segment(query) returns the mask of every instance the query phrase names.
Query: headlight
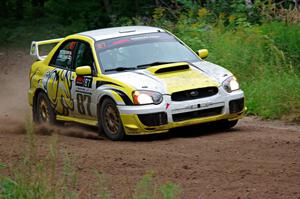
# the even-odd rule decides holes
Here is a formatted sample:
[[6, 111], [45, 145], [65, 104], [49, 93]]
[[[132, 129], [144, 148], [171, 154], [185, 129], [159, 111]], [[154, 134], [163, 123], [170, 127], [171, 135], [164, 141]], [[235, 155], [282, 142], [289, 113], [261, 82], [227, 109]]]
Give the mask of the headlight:
[[238, 90], [240, 89], [239, 84], [234, 76], [232, 76], [228, 78], [222, 83], [224, 84], [222, 84], [224, 89], [228, 92], [229, 92], [229, 93], [233, 91]]
[[133, 97], [134, 104], [157, 104], [161, 103], [163, 98], [161, 93], [153, 91], [135, 91], [132, 93]]

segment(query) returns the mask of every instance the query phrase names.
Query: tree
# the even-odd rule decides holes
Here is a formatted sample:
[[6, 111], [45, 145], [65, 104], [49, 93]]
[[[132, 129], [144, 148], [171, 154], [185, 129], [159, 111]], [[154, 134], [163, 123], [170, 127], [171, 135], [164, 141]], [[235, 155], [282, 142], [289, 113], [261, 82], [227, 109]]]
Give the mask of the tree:
[[15, 5], [16, 3], [16, 8], [15, 17], [19, 20], [23, 19], [24, 2], [23, 0], [16, 0]]
[[33, 13], [32, 13], [34, 17], [42, 17], [44, 14], [44, 8], [45, 0], [31, 0], [31, 4], [33, 9]]

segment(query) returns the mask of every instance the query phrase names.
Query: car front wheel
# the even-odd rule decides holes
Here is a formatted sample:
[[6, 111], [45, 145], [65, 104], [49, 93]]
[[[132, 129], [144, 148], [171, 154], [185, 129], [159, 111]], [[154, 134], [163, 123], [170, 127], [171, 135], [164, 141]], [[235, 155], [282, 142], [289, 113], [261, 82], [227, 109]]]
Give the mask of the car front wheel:
[[125, 135], [122, 122], [120, 118], [119, 112], [117, 108], [115, 103], [111, 99], [107, 98], [102, 102], [100, 110], [100, 115], [101, 125], [104, 132], [108, 138], [115, 141], [123, 139]]

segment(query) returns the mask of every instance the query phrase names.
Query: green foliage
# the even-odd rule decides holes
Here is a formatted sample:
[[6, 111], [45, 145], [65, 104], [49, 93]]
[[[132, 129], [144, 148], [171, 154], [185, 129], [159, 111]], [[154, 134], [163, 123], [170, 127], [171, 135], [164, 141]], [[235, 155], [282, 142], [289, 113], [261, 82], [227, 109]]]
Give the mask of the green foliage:
[[53, 21], [58, 24], [63, 24], [61, 25], [68, 26], [78, 24], [82, 25], [84, 29], [90, 29], [94, 27], [102, 27], [106, 26], [109, 22], [109, 17], [106, 13], [104, 9], [100, 6], [99, 2], [94, 0], [90, 1], [85, 1], [75, 0], [71, 1], [61, 0], [55, 1], [47, 1], [45, 5], [45, 12], [51, 21]]
[[300, 93], [299, 89], [300, 83], [300, 77], [294, 73], [279, 73], [277, 74], [264, 76], [264, 78], [259, 79], [252, 82], [246, 82], [242, 85], [247, 95], [247, 102], [249, 110], [249, 113], [260, 115], [266, 118], [282, 118], [290, 120], [300, 120]]
[[174, 199], [179, 197], [181, 192], [181, 190], [179, 186], [170, 182], [162, 185], [158, 187], [153, 183], [154, 171], [149, 171], [151, 172], [146, 173], [142, 178], [137, 184], [135, 190], [133, 194], [132, 199]]
[[300, 23], [296, 24], [288, 24], [276, 22], [272, 22], [265, 25], [261, 26], [261, 30], [262, 34], [267, 35], [277, 47], [283, 51], [285, 56], [286, 57], [288, 62], [287, 64], [291, 67], [297, 67], [298, 72], [300, 69], [300, 64], [299, 66], [300, 58]]
[[[135, 189], [134, 188], [132, 195], [128, 198], [135, 199], [174, 199], [179, 198], [181, 193], [181, 189], [180, 186], [170, 182], [157, 186], [154, 182], [154, 178], [155, 174], [153, 171], [148, 171], [137, 183]], [[98, 179], [97, 183], [98, 197], [102, 199], [109, 199], [114, 198], [107, 185], [106, 179], [102, 173], [96, 172], [96, 175]]]
[[[300, 68], [300, 23], [288, 24], [284, 22], [270, 22], [259, 25], [252, 25], [241, 18], [229, 16], [227, 20], [225, 15], [220, 15], [216, 23], [207, 23], [213, 14], [207, 8], [200, 8], [196, 16], [194, 13], [182, 14], [177, 23], [170, 26], [167, 19], [159, 21], [158, 23], [172, 32], [195, 50], [203, 48], [209, 49], [210, 53], [208, 60], [231, 70], [238, 78], [246, 95], [246, 102], [248, 109], [248, 114], [260, 115], [266, 118], [278, 118], [295, 119], [299, 120], [300, 110], [300, 96], [298, 86], [300, 82], [299, 76]], [[230, 23], [226, 26], [225, 20]], [[224, 2], [219, 2], [225, 5], [228, 5]]]
[[56, 170], [57, 152], [55, 152], [56, 148], [56, 137], [54, 136], [51, 144], [49, 154], [44, 158], [39, 157], [36, 138], [33, 132], [33, 127], [31, 122], [27, 122], [26, 128], [27, 134], [27, 145], [22, 160], [14, 167], [8, 167], [11, 177], [5, 176], [0, 176], [0, 198], [7, 199], [55, 199], [60, 198], [71, 199], [75, 198], [76, 194], [73, 190], [74, 184], [74, 175], [73, 170], [69, 169], [71, 163], [65, 160], [63, 163], [65, 169], [61, 173], [60, 178], [56, 180]]
[[6, 168], [6, 165], [2, 163], [0, 163], [0, 169]]
[[180, 22], [176, 27], [175, 31], [178, 36], [195, 50], [203, 48], [209, 49], [210, 53], [208, 60], [229, 69], [237, 76], [241, 83], [246, 95], [246, 101], [248, 109], [248, 113], [262, 116], [266, 118], [276, 118], [299, 119], [300, 107], [300, 93], [298, 87], [300, 83], [299, 70], [300, 72], [300, 60], [299, 55], [300, 49], [300, 41], [299, 43], [300, 33], [299, 24], [289, 25], [280, 22], [263, 24], [262, 26], [255, 26], [247, 28], [243, 27], [238, 27], [235, 29], [229, 29], [221, 25], [213, 26], [203, 26], [202, 22], [191, 24]]
[[112, 193], [109, 191], [108, 184], [104, 175], [105, 174], [103, 174], [99, 172], [95, 172], [95, 174], [97, 178], [96, 188], [98, 193], [98, 197], [102, 199], [112, 199], [113, 197], [112, 198]]
[[[80, 26], [84, 29], [92, 29], [116, 25], [125, 18], [139, 18], [145, 23], [151, 21], [153, 11], [155, 12], [157, 7], [165, 9], [165, 16], [167, 20], [177, 21], [182, 13], [196, 13], [201, 8], [205, 8], [208, 12], [206, 20], [209, 22], [215, 21], [221, 18], [226, 26], [230, 24], [238, 25], [242, 23], [259, 24], [263, 21], [268, 21], [276, 19], [283, 20], [299, 21], [300, 17], [299, 11], [295, 8], [295, 4], [292, 0], [281, 2], [270, 0], [256, 0], [249, 4], [245, 4], [245, 0], [217, 0], [213, 1], [167, 0], [162, 1], [146, 0], [121, 1], [117, 0], [91, 0], [89, 1], [77, 0], [2, 0], [0, 4], [0, 25], [3, 20], [26, 22], [34, 21], [42, 19], [51, 24], [59, 24], [65, 26]], [[291, 11], [295, 12], [290, 16]], [[237, 20], [232, 21], [233, 18]]]

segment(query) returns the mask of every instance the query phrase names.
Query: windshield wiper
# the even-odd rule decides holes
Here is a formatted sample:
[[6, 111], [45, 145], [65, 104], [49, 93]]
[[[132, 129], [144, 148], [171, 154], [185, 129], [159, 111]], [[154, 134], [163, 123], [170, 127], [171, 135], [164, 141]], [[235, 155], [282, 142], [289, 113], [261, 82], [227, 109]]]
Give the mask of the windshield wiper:
[[105, 72], [114, 71], [121, 71], [130, 70], [134, 70], [137, 68], [131, 67], [119, 67], [111, 69], [106, 69]]
[[174, 63], [176, 62], [163, 62], [158, 61], [154, 62], [146, 64], [138, 65], [137, 68], [146, 68], [148, 66], [153, 66], [167, 64]]

